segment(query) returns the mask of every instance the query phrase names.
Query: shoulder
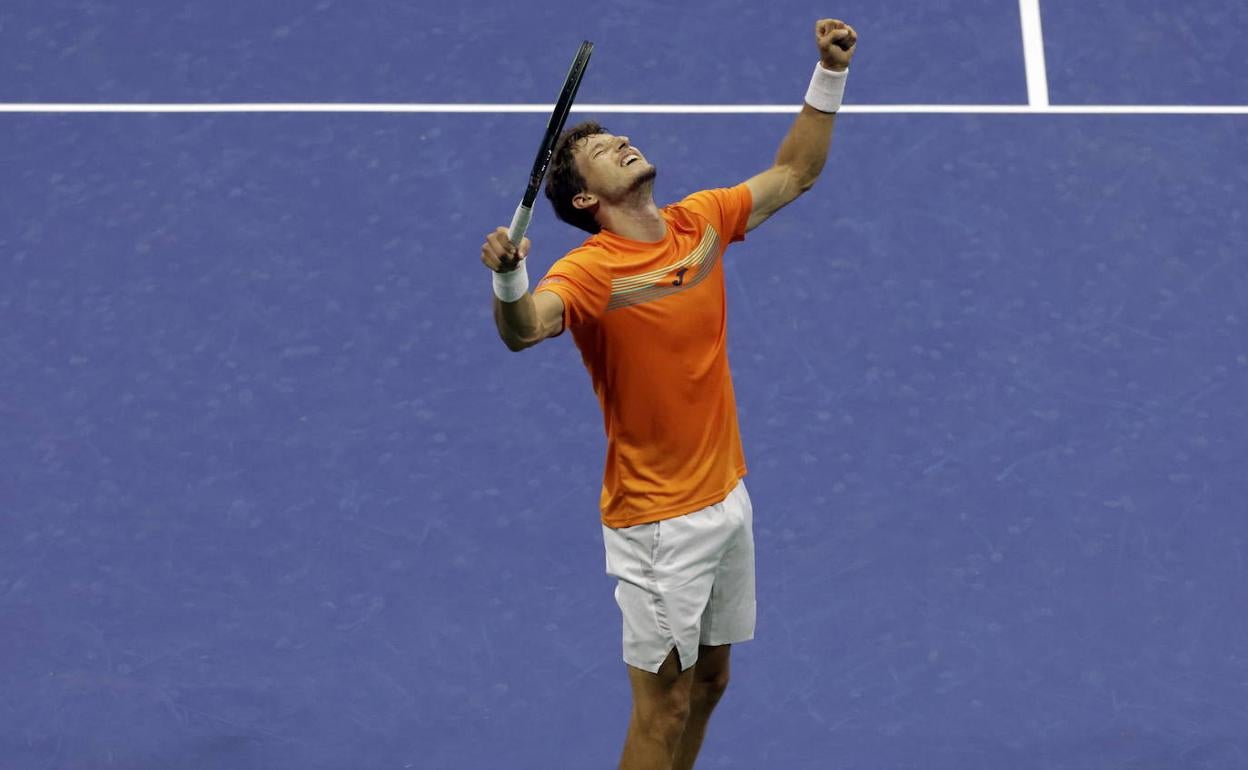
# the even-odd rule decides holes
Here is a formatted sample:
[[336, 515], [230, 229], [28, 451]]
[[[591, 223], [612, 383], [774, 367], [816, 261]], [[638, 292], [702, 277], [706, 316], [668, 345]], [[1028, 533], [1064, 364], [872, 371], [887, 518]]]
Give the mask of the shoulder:
[[728, 214], [751, 207], [752, 197], [748, 187], [744, 182], [733, 187], [713, 188], [698, 191], [690, 194], [676, 203], [670, 205], [668, 209], [688, 211], [698, 215], [712, 219], [718, 219]]
[[580, 246], [566, 253], [555, 262], [551, 269], [579, 270], [585, 272], [597, 272], [603, 268], [609, 256], [609, 252], [594, 236], [588, 239]]
[[684, 212], [706, 224], [710, 224], [722, 235], [733, 241], [742, 240], [753, 203], [752, 195], [745, 182], [732, 187], [707, 189], [690, 194], [669, 208], [674, 212]]
[[611, 290], [611, 277], [606, 252], [595, 245], [592, 237], [585, 244], [569, 252], [555, 262], [535, 290], [536, 294], [555, 294], [562, 303], [562, 328], [570, 328], [592, 322], [600, 317], [606, 306]]
[[730, 187], [709, 188], [691, 193], [674, 205], [685, 207], [721, 206], [739, 204], [743, 202], [748, 202], [751, 196], [747, 184], [743, 182]]
[[609, 280], [608, 259], [610, 253], [591, 237], [580, 246], [568, 252], [553, 263], [538, 285], [538, 289], [556, 289], [562, 287], [570, 288], [574, 287], [585, 288]]

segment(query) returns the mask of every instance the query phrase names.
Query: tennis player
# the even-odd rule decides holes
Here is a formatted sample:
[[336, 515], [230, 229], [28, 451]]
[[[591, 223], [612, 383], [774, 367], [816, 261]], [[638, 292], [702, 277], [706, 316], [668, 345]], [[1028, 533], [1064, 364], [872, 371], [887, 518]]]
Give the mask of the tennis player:
[[582, 123], [562, 133], [552, 158], [545, 191], [560, 219], [591, 234], [583, 244], [558, 260], [530, 294], [524, 260], [531, 246], [527, 238], [516, 248], [502, 226], [486, 238], [480, 258], [493, 271], [495, 318], [500, 337], [516, 352], [569, 329], [588, 370], [604, 416], [608, 448], [600, 504], [608, 573], [619, 580], [614, 594], [623, 616], [623, 651], [634, 699], [620, 767], [624, 770], [686, 770], [694, 765], [710, 716], [729, 683], [730, 645], [753, 638], [756, 616], [751, 502], [743, 481], [746, 470], [727, 355], [723, 252], [812, 186], [823, 169], [856, 41], [856, 31], [839, 20], [821, 20], [814, 25], [819, 58], [801, 111], [780, 146], [772, 167], [734, 187], [702, 191], [661, 209], [652, 199], [656, 168], [625, 136], [614, 135], [595, 122]]

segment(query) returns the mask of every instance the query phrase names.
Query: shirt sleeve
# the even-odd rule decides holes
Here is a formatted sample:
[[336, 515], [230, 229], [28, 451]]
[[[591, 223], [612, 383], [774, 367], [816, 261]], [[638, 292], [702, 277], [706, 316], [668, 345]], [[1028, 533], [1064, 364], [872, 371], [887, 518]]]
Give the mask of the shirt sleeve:
[[563, 324], [565, 329], [598, 320], [604, 313], [611, 294], [610, 278], [605, 270], [594, 263], [587, 253], [579, 250], [570, 253], [556, 262], [538, 284], [535, 291], [552, 291], [563, 301]]
[[691, 194], [678, 204], [687, 208], [708, 219], [722, 237], [727, 237], [729, 242], [743, 241], [752, 208], [752, 197], [746, 184], [742, 183], [734, 187], [706, 190]]

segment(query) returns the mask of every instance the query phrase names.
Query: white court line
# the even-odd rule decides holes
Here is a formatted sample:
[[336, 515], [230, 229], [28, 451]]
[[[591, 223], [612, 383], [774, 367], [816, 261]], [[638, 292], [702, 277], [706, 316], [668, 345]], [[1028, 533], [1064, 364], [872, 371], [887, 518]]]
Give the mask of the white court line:
[[[33, 113], [66, 114], [82, 113], [121, 114], [203, 113], [208, 114], [239, 113], [354, 113], [499, 114], [512, 113], [549, 115], [552, 104], [350, 103], [28, 103], [0, 103], [0, 113]], [[1039, 107], [1022, 105], [895, 104], [855, 105], [843, 106], [842, 112], [854, 114], [989, 114], [1060, 115], [1248, 115], [1248, 105], [1047, 105]], [[573, 107], [573, 112], [607, 114], [796, 114], [801, 105], [737, 104], [580, 104]]]
[[1039, 0], [1019, 0], [1029, 106], [1040, 108], [1049, 106], [1049, 95]]

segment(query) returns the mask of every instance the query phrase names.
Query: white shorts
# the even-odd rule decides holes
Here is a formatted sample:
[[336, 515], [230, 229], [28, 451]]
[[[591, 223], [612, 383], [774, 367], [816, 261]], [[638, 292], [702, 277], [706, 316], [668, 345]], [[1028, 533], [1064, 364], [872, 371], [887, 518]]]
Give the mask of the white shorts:
[[699, 644], [716, 646], [752, 640], [756, 616], [754, 546], [752, 530], [752, 506], [743, 480], [719, 503], [679, 517], [618, 529], [603, 526], [607, 574], [619, 579], [614, 595], [623, 615], [623, 659], [628, 664], [655, 674], [674, 647], [678, 651], [682, 671], [696, 664]]

